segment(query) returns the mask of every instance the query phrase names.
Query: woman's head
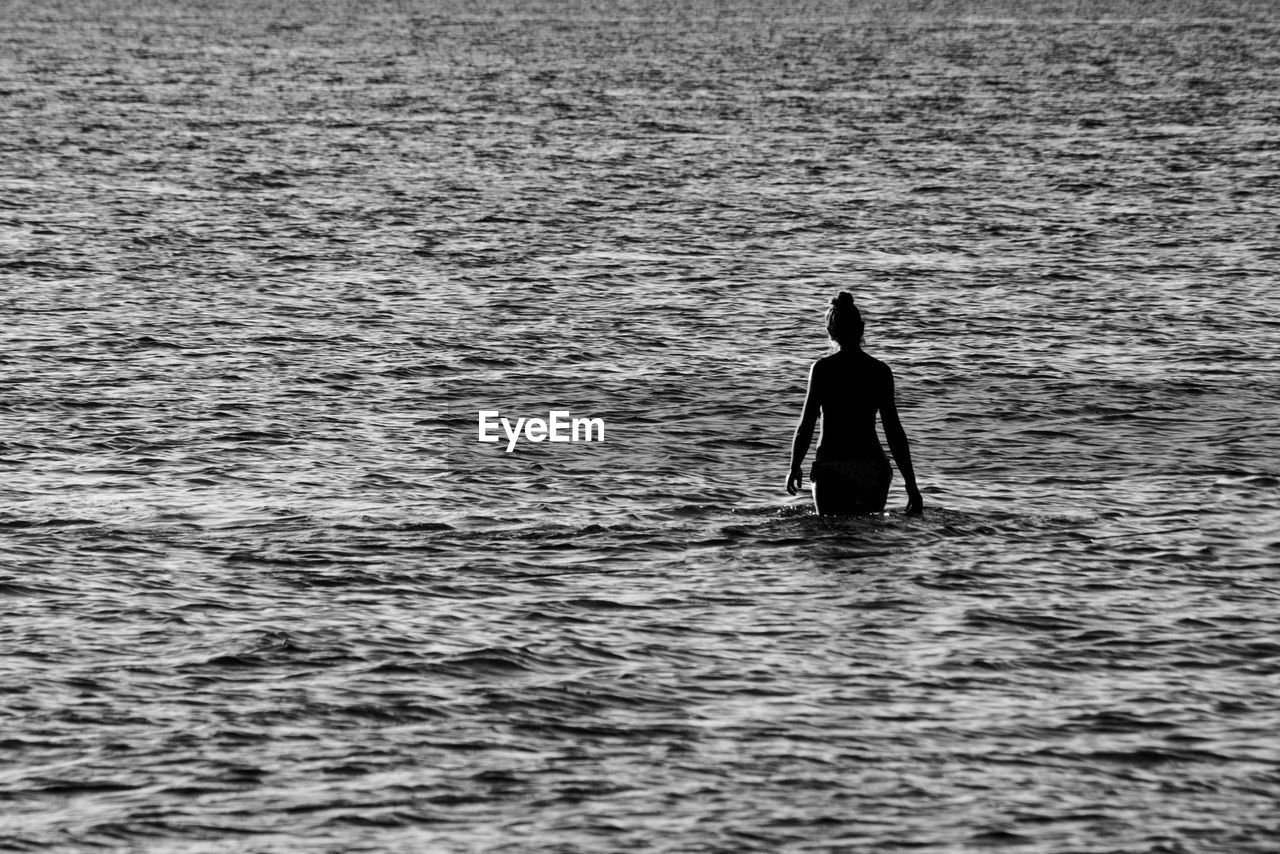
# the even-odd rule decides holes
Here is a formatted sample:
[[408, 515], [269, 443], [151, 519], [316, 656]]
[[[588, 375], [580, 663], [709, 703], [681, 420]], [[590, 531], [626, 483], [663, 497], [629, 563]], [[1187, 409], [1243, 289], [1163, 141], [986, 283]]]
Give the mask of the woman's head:
[[826, 316], [826, 326], [829, 337], [842, 348], [856, 348], [861, 344], [864, 328], [864, 322], [851, 294], [842, 290], [837, 296], [831, 299], [831, 305]]

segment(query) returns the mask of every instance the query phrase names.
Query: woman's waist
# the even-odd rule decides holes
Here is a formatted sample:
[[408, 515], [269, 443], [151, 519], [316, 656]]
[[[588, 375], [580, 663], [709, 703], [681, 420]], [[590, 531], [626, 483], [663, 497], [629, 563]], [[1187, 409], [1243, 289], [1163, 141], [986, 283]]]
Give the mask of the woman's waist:
[[836, 443], [823, 441], [816, 450], [815, 461], [824, 462], [849, 461], [887, 461], [887, 457], [883, 449], [878, 442], [866, 443]]

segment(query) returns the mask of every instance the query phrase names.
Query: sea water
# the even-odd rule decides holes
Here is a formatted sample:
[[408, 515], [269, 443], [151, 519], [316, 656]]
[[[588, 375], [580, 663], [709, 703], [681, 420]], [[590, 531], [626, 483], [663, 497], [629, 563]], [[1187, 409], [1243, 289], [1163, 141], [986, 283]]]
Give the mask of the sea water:
[[[0, 19], [0, 849], [24, 851], [763, 851], [1272, 852], [1280, 830], [1280, 488], [1280, 145], [1280, 13], [1272, 3], [796, 0], [371, 2], [8, 0]], [[827, 351], [821, 314], [838, 288], [852, 291], [867, 320], [866, 350], [891, 365], [927, 511], [907, 518], [900, 476], [883, 517], [826, 521], [783, 490], [809, 364]], [[603, 442], [478, 442], [479, 412], [536, 418], [561, 409], [605, 424]]]

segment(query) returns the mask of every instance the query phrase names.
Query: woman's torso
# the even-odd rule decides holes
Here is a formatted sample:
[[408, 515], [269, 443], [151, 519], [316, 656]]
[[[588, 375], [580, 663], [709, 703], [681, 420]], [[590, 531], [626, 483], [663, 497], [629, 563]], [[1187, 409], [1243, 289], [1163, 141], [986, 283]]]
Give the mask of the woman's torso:
[[842, 350], [820, 360], [815, 367], [815, 379], [822, 418], [821, 438], [816, 455], [817, 460], [885, 459], [885, 455], [876, 433], [876, 415], [889, 393], [889, 369], [881, 362], [859, 350]]

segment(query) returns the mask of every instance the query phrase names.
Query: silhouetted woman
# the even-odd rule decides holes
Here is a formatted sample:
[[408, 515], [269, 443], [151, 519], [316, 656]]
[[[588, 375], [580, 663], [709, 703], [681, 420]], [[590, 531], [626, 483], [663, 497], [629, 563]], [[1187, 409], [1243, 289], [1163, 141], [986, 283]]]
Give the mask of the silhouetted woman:
[[864, 323], [850, 293], [842, 292], [832, 299], [826, 318], [828, 336], [839, 345], [839, 351], [820, 359], [811, 367], [807, 395], [793, 445], [787, 491], [794, 496], [802, 484], [802, 462], [810, 446], [817, 418], [822, 414], [822, 432], [811, 473], [816, 510], [822, 515], [880, 513], [886, 504], [892, 471], [875, 431], [876, 415], [879, 411], [885, 436], [906, 486], [908, 497], [907, 513], [922, 513], [923, 501], [915, 480], [907, 437], [897, 414], [892, 373], [888, 366], [864, 352], [861, 347]]

